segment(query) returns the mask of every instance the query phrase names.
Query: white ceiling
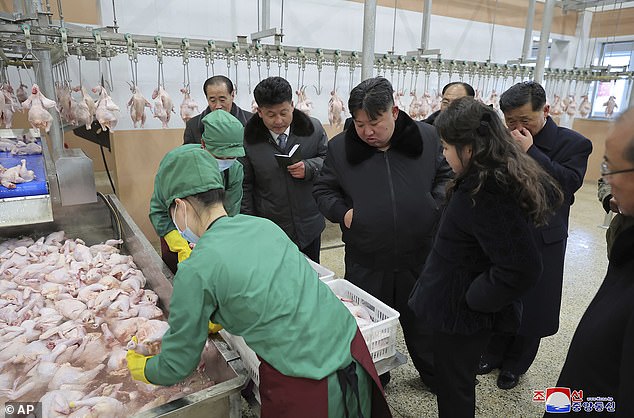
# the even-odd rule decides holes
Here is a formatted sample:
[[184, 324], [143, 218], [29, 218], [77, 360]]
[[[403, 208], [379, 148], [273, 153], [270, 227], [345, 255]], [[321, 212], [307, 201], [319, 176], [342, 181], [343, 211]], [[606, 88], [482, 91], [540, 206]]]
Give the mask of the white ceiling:
[[634, 1], [606, 0], [563, 0], [556, 3], [565, 10], [574, 10], [579, 11], [588, 9], [592, 11], [605, 11], [624, 8], [634, 7]]

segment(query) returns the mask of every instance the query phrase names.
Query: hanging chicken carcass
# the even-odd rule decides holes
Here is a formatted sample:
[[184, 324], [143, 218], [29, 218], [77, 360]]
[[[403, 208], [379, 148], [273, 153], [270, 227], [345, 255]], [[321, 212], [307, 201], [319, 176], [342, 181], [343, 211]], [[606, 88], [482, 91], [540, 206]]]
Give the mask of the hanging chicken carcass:
[[613, 114], [615, 109], [619, 107], [616, 103], [616, 97], [614, 96], [610, 96], [607, 102], [606, 102], [602, 105], [606, 108], [605, 111], [605, 116], [608, 117], [612, 117]]
[[426, 91], [419, 99], [419, 113], [421, 120], [426, 118], [426, 117], [432, 113], [432, 109], [431, 98], [430, 93]]
[[413, 98], [412, 99], [409, 106], [409, 115], [412, 119], [416, 120], [420, 120], [420, 103], [417, 96], [415, 91], [411, 91], [409, 95]]
[[145, 107], [152, 107], [151, 103], [145, 98], [138, 87], [137, 85], [131, 84], [130, 89], [133, 94], [128, 103], [126, 104], [129, 109], [134, 128], [136, 128], [138, 123], [140, 123], [140, 127], [143, 128], [146, 121]]
[[577, 106], [576, 101], [574, 95], [569, 95], [567, 102], [566, 110], [566, 114], [570, 117], [574, 117], [576, 115], [577, 111]]
[[71, 90], [69, 86], [64, 84], [57, 84], [55, 87], [58, 105], [60, 110], [60, 115], [63, 121], [69, 124], [73, 125], [77, 125], [77, 107], [78, 103], [73, 99], [71, 94]]
[[329, 99], [328, 108], [328, 115], [330, 126], [339, 129], [342, 127], [343, 123], [342, 113], [345, 112], [345, 105], [343, 101], [339, 95], [334, 90], [330, 92], [331, 98]]
[[162, 128], [168, 128], [168, 124], [170, 120], [172, 113], [175, 113], [172, 99], [162, 86], [160, 86], [153, 91], [152, 98], [154, 101], [154, 117], [159, 119], [162, 123]]
[[43, 128], [45, 132], [49, 132], [53, 118], [47, 109], [56, 107], [56, 102], [47, 98], [42, 94], [38, 85], [37, 84], [33, 84], [30, 97], [22, 103], [22, 107], [29, 110], [28, 117], [29, 122], [34, 129], [38, 129]]
[[75, 116], [78, 124], [81, 125], [85, 125], [86, 129], [89, 130], [91, 129], [92, 122], [95, 117], [96, 106], [95, 102], [89, 94], [86, 89], [81, 86], [77, 86], [73, 88], [73, 92], [81, 92], [82, 98], [77, 103], [77, 107]]
[[298, 99], [295, 107], [309, 116], [312, 110], [312, 102], [307, 96], [305, 90], [305, 86], [303, 86], [298, 90], [296, 92]]
[[579, 106], [579, 113], [583, 118], [587, 117], [590, 113], [591, 109], [591, 105], [589, 101], [588, 95], [585, 95], [581, 96], [582, 100]]
[[2, 111], [0, 117], [0, 121], [7, 129], [11, 129], [13, 117], [15, 113], [22, 110], [22, 106], [18, 100], [11, 85], [7, 83], [2, 85], [2, 95], [4, 100], [4, 104], [2, 107]]
[[550, 109], [550, 114], [557, 116], [561, 115], [564, 112], [563, 107], [560, 96], [559, 96], [555, 94], [553, 103]]
[[197, 104], [191, 97], [190, 92], [188, 88], [183, 88], [179, 90], [184, 94], [183, 101], [180, 106], [180, 115], [182, 119], [185, 123], [191, 119], [199, 113], [199, 109]]
[[393, 95], [394, 105], [398, 107], [399, 109], [405, 111], [406, 108], [401, 99], [404, 95], [403, 91], [394, 91]]
[[20, 103], [24, 102], [28, 99], [28, 95], [29, 96], [27, 92], [28, 86], [25, 85], [21, 83], [16, 91], [16, 96], [18, 99]]
[[440, 110], [441, 109], [442, 101], [442, 95], [438, 91], [431, 101], [431, 111], [432, 113]]
[[102, 130], [106, 130], [107, 129], [111, 131], [115, 128], [118, 122], [118, 116], [120, 109], [114, 102], [103, 86], [99, 85], [92, 89], [93, 93], [98, 94], [99, 97], [96, 103], [95, 117], [101, 126]]

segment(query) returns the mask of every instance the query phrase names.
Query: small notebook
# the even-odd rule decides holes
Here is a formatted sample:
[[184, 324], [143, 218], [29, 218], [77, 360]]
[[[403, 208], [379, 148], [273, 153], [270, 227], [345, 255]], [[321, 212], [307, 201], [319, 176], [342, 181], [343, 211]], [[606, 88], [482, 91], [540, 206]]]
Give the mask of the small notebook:
[[299, 150], [300, 144], [295, 144], [290, 150], [287, 154], [274, 154], [280, 168], [285, 168], [298, 162], [302, 161], [302, 156]]

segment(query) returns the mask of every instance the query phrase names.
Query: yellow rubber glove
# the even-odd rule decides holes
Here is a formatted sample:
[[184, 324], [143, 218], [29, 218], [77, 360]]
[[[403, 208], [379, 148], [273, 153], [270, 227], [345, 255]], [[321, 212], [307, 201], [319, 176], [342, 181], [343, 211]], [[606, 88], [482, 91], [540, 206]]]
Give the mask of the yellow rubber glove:
[[178, 259], [179, 263], [185, 260], [189, 257], [191, 253], [191, 249], [188, 242], [183, 238], [177, 230], [173, 230], [164, 236], [164, 238], [169, 248], [173, 252], [178, 253]]
[[[137, 353], [133, 350], [127, 350], [126, 358], [127, 362], [127, 366], [133, 379], [139, 381], [149, 384], [152, 384], [146, 378], [144, 373], [147, 360], [154, 356], [145, 356]], [[138, 343], [138, 340], [136, 336], [132, 336], [132, 342]]]
[[213, 323], [214, 322], [209, 321], [208, 324], [208, 332], [209, 334], [213, 334], [217, 333], [221, 330], [223, 329], [222, 325]]

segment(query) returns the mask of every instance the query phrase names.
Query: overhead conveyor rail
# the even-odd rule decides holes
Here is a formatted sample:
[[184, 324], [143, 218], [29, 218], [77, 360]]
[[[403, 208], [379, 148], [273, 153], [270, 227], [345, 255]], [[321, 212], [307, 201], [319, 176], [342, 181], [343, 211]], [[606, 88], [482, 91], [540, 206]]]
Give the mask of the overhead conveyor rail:
[[[230, 63], [241, 62], [260, 67], [279, 67], [315, 65], [319, 68], [326, 66], [357, 68], [361, 67], [361, 53], [354, 51], [263, 44], [258, 40], [249, 43], [246, 36], [240, 37], [235, 42], [115, 33], [104, 30], [89, 30], [68, 25], [64, 28], [9, 24], [0, 24], [0, 59], [7, 65], [28, 66], [37, 61], [32, 52], [39, 50], [50, 50], [53, 63], [60, 62], [69, 55], [77, 55], [89, 60], [114, 57], [121, 54], [172, 57], [181, 57], [185, 55], [190, 59], [204, 59], [207, 64], [219, 61]], [[507, 64], [442, 59], [413, 55], [374, 54], [374, 67], [379, 74], [388, 72], [405, 73], [444, 73], [465, 78], [476, 75], [480, 77], [511, 78], [518, 80], [532, 78], [535, 68], [520, 62]], [[545, 79], [559, 79], [583, 81], [603, 81], [634, 77], [634, 72], [627, 71], [623, 68], [594, 66], [589, 68], [563, 69], [545, 69]]]

